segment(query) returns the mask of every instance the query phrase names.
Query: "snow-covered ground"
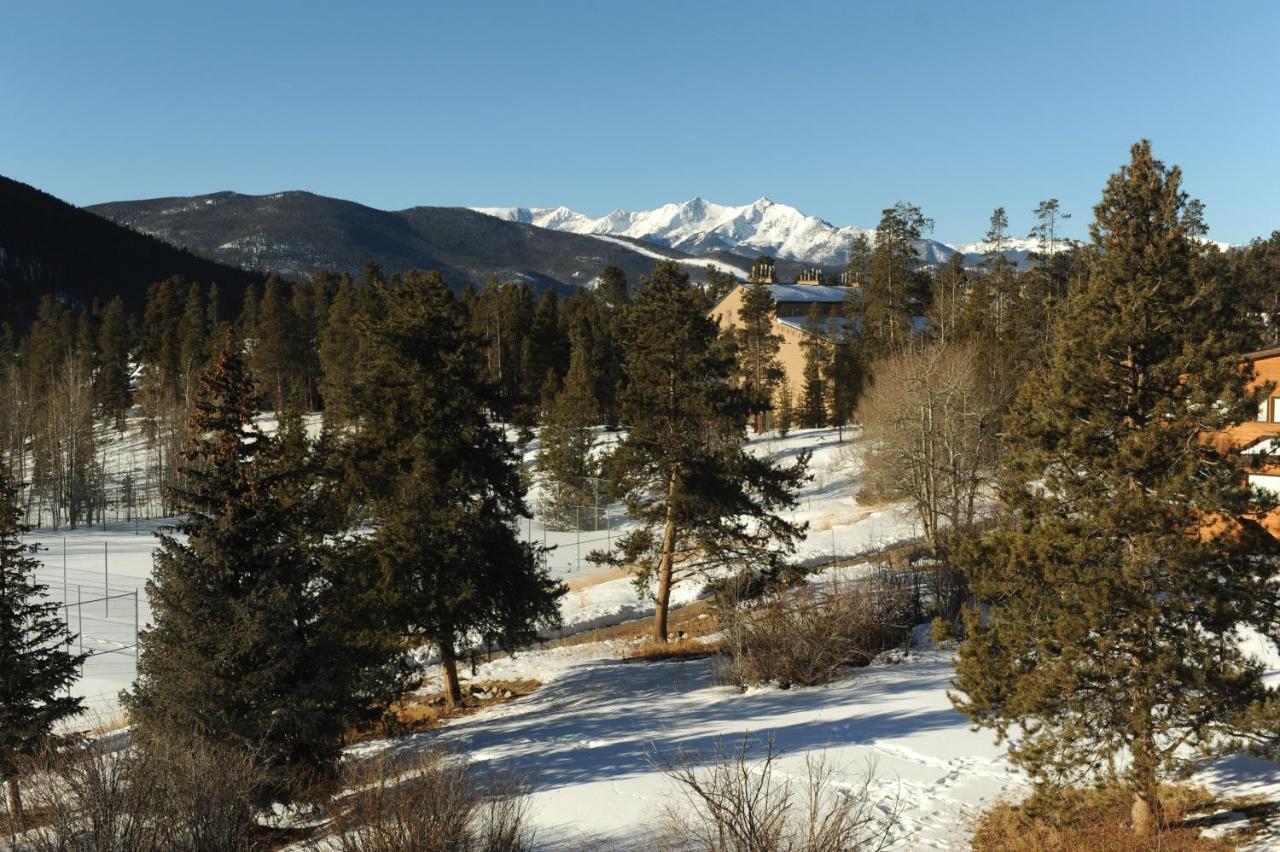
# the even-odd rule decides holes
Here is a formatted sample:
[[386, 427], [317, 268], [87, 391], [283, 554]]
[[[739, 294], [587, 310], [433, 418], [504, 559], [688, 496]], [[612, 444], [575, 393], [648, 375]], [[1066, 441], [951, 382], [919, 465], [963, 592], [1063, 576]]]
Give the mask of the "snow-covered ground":
[[654, 662], [619, 660], [614, 642], [525, 653], [480, 666], [478, 679], [532, 677], [545, 685], [528, 697], [461, 720], [436, 733], [365, 743], [351, 751], [354, 758], [389, 751], [398, 755], [441, 744], [469, 755], [480, 771], [516, 769], [533, 784], [532, 815], [541, 842], [550, 848], [648, 849], [647, 833], [676, 789], [649, 760], [678, 748], [711, 754], [718, 739], [735, 745], [746, 734], [759, 747], [772, 735], [784, 753], [777, 767], [788, 776], [801, 777], [806, 753], [821, 750], [840, 771], [837, 784], [857, 785], [864, 773], [871, 773], [871, 793], [884, 822], [895, 808], [900, 812], [893, 832], [898, 848], [948, 849], [960, 844], [973, 817], [995, 797], [1020, 790], [1022, 782], [987, 733], [973, 733], [945, 696], [952, 670], [948, 655], [934, 650], [910, 654], [900, 660], [879, 662], [832, 686], [809, 689], [755, 689], [744, 692], [718, 684], [713, 658]]
[[[926, 647], [888, 656], [834, 684], [814, 689], [754, 689], [743, 693], [718, 683], [714, 659], [624, 660], [625, 642], [613, 641], [525, 651], [481, 665], [476, 680], [530, 678], [544, 684], [531, 695], [460, 718], [438, 731], [398, 739], [366, 742], [349, 750], [353, 760], [385, 752], [408, 754], [443, 742], [469, 756], [480, 769], [517, 769], [532, 783], [532, 815], [544, 848], [651, 849], [650, 829], [676, 789], [649, 761], [657, 748], [713, 751], [718, 740], [737, 742], [745, 735], [761, 746], [771, 734], [785, 752], [777, 768], [798, 777], [808, 753], [822, 751], [841, 772], [839, 782], [856, 786], [867, 772], [882, 821], [897, 808], [892, 837], [899, 849], [949, 849], [963, 846], [973, 818], [999, 796], [1022, 796], [1026, 785], [987, 732], [973, 732], [946, 697], [953, 671], [948, 651]], [[86, 650], [112, 651], [91, 657], [77, 690], [99, 717], [118, 714], [116, 695], [133, 679], [133, 593], [138, 590], [138, 619], [145, 625], [149, 614], [141, 587], [150, 572], [154, 525], [110, 525], [29, 537], [45, 546], [41, 577], [56, 597], [90, 601], [109, 588], [112, 600], [88, 603], [72, 610], [72, 627], [86, 634]], [[830, 430], [804, 430], [782, 438], [767, 435], [751, 439], [750, 449], [783, 461], [809, 449], [813, 479], [802, 491], [793, 519], [810, 524], [797, 558], [814, 565], [863, 554], [915, 537], [914, 523], [903, 507], [860, 504], [855, 437]], [[557, 533], [527, 521], [521, 532], [530, 540], [558, 545], [549, 557], [554, 573], [571, 583], [561, 610], [570, 632], [613, 624], [653, 612], [628, 577], [599, 571], [583, 557], [627, 528], [620, 515], [603, 532]], [[1216, 763], [1196, 777], [1224, 794], [1280, 796], [1280, 769], [1238, 756]], [[1280, 656], [1271, 642], [1254, 635], [1243, 640], [1265, 662], [1272, 678], [1280, 678]], [[694, 599], [702, 590], [687, 583], [674, 591], [677, 603]], [[525, 464], [531, 466], [537, 443], [525, 448]]]
[[[72, 631], [82, 636], [84, 651], [92, 653], [75, 688], [92, 715], [110, 719], [118, 714], [118, 694], [132, 683], [136, 671], [135, 622], [144, 627], [151, 616], [144, 589], [157, 539], [153, 533], [164, 521], [109, 522], [105, 525], [58, 530], [40, 529], [27, 538], [40, 546], [41, 579], [54, 599], [65, 604]], [[803, 489], [793, 519], [810, 525], [796, 557], [810, 565], [861, 553], [915, 536], [913, 524], [900, 507], [866, 507], [857, 502], [857, 466], [848, 429], [843, 444], [835, 430], [799, 430], [783, 438], [767, 436], [753, 438], [749, 448], [786, 462], [806, 449], [814, 453], [809, 466], [815, 480]], [[595, 529], [569, 532], [550, 530], [536, 517], [522, 521], [519, 531], [527, 540], [554, 548], [546, 556], [554, 575], [569, 582], [571, 589], [562, 602], [563, 633], [578, 632], [652, 614], [652, 602], [639, 593], [630, 577], [604, 571], [586, 559], [591, 550], [606, 549], [630, 525], [619, 506], [604, 506], [602, 500]], [[105, 456], [118, 476], [131, 471], [141, 480], [146, 452], [135, 424], [122, 439], [114, 439]], [[702, 590], [698, 583], [684, 583], [672, 592], [677, 605], [696, 599]], [[531, 472], [537, 451], [536, 439], [524, 449], [524, 464]], [[274, 418], [266, 414], [260, 424], [266, 433], [275, 430]], [[617, 435], [602, 434], [599, 450], [606, 450]], [[528, 503], [536, 510], [540, 496], [536, 483]], [[584, 509], [584, 517], [596, 514], [595, 506]], [[312, 417], [311, 431], [317, 432], [320, 424]]]
[[[625, 642], [613, 641], [527, 652], [481, 665], [475, 680], [533, 678], [544, 685], [530, 696], [459, 719], [438, 732], [364, 743], [348, 751], [353, 760], [389, 753], [399, 757], [442, 745], [469, 756], [480, 772], [515, 770], [532, 784], [532, 818], [544, 849], [651, 849], [650, 830], [677, 790], [650, 759], [680, 748], [710, 755], [719, 741], [734, 745], [747, 735], [759, 752], [771, 735], [785, 754], [776, 766], [788, 777], [803, 778], [806, 754], [820, 752], [839, 769], [836, 783], [857, 789], [867, 775], [880, 822], [891, 827], [894, 849], [961, 849], [977, 815], [1000, 797], [1022, 797], [1028, 785], [987, 731], [974, 732], [946, 697], [953, 671], [949, 652], [930, 648], [891, 654], [829, 686], [803, 689], [756, 688], [744, 692], [718, 683], [714, 658], [646, 662], [618, 659]], [[1280, 796], [1280, 767], [1239, 756], [1219, 762], [1193, 778], [1226, 795]], [[1259, 850], [1280, 837], [1260, 839]]]

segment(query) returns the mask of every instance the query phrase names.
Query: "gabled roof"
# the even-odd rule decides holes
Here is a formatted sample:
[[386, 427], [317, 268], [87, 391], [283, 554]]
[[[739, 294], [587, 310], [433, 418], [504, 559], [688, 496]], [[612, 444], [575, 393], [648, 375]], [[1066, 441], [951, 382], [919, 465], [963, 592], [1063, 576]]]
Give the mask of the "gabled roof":
[[765, 286], [777, 302], [800, 302], [841, 303], [851, 288], [843, 286], [829, 285], [774, 284]]
[[1245, 360], [1251, 361], [1263, 360], [1268, 358], [1280, 356], [1280, 347], [1272, 347], [1247, 353], [1243, 356]]

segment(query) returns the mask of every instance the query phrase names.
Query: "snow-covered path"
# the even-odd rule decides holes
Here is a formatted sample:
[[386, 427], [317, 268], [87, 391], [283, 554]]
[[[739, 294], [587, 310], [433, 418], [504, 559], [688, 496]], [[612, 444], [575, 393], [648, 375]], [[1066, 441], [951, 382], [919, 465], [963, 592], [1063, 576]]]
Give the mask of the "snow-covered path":
[[934, 651], [913, 653], [900, 662], [879, 662], [832, 686], [809, 689], [740, 691], [717, 683], [714, 660], [624, 661], [607, 657], [614, 649], [594, 645], [531, 653], [482, 667], [478, 677], [537, 677], [546, 685], [523, 699], [459, 721], [440, 731], [397, 740], [366, 743], [352, 751], [355, 757], [382, 752], [405, 754], [440, 743], [470, 754], [480, 771], [515, 769], [528, 775], [533, 785], [533, 817], [544, 845], [574, 847], [586, 840], [591, 848], [646, 848], [646, 834], [675, 789], [649, 761], [656, 747], [667, 753], [679, 747], [711, 754], [718, 739], [735, 742], [748, 733], [761, 748], [771, 734], [786, 753], [777, 766], [791, 776], [803, 773], [805, 752], [824, 751], [848, 784], [871, 768], [873, 796], [887, 811], [897, 802], [901, 812], [894, 834], [898, 848], [950, 849], [963, 840], [970, 820], [997, 795], [1021, 789], [1022, 783], [988, 733], [974, 733], [949, 703], [946, 692], [952, 671], [948, 655]]

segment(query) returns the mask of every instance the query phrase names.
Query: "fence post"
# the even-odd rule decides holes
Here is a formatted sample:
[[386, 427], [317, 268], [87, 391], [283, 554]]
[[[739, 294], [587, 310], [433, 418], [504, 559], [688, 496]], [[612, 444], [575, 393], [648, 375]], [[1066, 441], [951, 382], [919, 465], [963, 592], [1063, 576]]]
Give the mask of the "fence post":
[[108, 541], [104, 541], [104, 618], [109, 618], [109, 602], [110, 598], [109, 579], [108, 556]]
[[77, 588], [77, 613], [78, 619], [77, 636], [79, 644], [79, 652], [83, 655], [83, 624], [82, 595], [81, 587], [78, 583]]
[[136, 586], [133, 593], [134, 600], [135, 618], [135, 634], [134, 639], [135, 661], [139, 658], [140, 653], [139, 640], [140, 623], [139, 622], [139, 593]]

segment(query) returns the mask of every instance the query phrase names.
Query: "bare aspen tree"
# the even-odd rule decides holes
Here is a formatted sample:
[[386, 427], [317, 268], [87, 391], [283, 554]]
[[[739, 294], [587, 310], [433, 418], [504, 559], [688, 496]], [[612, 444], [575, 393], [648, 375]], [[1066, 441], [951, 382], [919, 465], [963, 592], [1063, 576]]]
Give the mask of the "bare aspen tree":
[[976, 351], [970, 346], [929, 344], [886, 359], [874, 369], [875, 380], [859, 404], [859, 417], [862, 422], [866, 481], [869, 491], [886, 499], [906, 499], [912, 503], [928, 544], [936, 546], [942, 531], [971, 529], [976, 519], [979, 499], [994, 469], [997, 405], [993, 396], [981, 380]]

